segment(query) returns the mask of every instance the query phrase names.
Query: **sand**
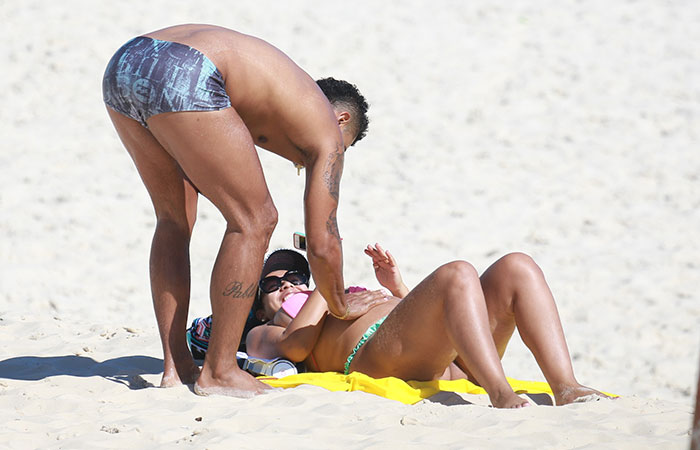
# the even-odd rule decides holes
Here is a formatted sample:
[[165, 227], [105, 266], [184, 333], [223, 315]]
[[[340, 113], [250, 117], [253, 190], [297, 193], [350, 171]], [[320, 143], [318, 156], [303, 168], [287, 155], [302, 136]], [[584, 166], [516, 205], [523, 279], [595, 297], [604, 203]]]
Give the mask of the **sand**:
[[[261, 448], [284, 446], [291, 448], [687, 448], [700, 359], [699, 340], [700, 232], [700, 7], [697, 2], [517, 1], [500, 4], [484, 1], [319, 3], [310, 1], [207, 2], [126, 1], [114, 3], [71, 0], [1, 2], [0, 155], [0, 401], [0, 448]], [[311, 385], [246, 400], [195, 396], [189, 387], [157, 389], [163, 362], [151, 304], [147, 270], [154, 217], [148, 196], [109, 121], [101, 99], [101, 73], [116, 47], [140, 33], [184, 22], [214, 23], [261, 37], [282, 49], [315, 78], [333, 76], [354, 81], [370, 101], [370, 134], [347, 153], [338, 218], [344, 244], [346, 282], [378, 287], [362, 248], [377, 241], [395, 253], [407, 284], [413, 285], [443, 262], [464, 258], [481, 270], [510, 250], [528, 253], [540, 263], [555, 294], [579, 382], [622, 395], [620, 400], [503, 412], [478, 404], [448, 406], [430, 401], [410, 406], [364, 393], [331, 393]], [[270, 247], [291, 247], [291, 232], [303, 230], [301, 203], [303, 180], [288, 161], [260, 151], [269, 186], [281, 216]], [[192, 243], [192, 318], [209, 314], [208, 279], [224, 226], [218, 212], [203, 198]], [[527, 348], [515, 337], [503, 360], [507, 375], [521, 379], [544, 380]]]

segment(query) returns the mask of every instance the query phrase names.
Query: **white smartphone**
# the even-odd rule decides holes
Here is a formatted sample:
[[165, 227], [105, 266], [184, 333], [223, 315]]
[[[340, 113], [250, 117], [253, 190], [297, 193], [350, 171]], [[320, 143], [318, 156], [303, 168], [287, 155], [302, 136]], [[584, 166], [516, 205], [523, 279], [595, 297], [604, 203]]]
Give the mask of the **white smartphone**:
[[295, 248], [305, 251], [306, 249], [306, 238], [304, 233], [297, 232], [293, 232], [293, 243]]

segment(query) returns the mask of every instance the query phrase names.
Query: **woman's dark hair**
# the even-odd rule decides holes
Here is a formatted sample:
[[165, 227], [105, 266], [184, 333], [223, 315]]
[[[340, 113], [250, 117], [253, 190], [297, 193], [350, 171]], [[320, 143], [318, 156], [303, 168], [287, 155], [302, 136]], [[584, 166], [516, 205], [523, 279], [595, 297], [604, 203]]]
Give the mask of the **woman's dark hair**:
[[255, 312], [262, 307], [259, 301], [260, 295], [257, 295], [255, 301], [247, 318], [239, 345], [238, 351], [246, 352], [246, 341], [247, 335], [251, 329], [257, 326], [264, 324], [265, 322], [259, 320], [256, 316]]
[[351, 145], [360, 140], [366, 135], [369, 122], [367, 112], [369, 106], [364, 97], [359, 91], [355, 85], [343, 80], [338, 80], [331, 77], [317, 80], [316, 82], [333, 106], [342, 105], [350, 111], [353, 118], [356, 134], [357, 136]]
[[262, 291], [258, 286], [253, 304], [252, 305], [245, 323], [241, 339], [239, 346], [238, 351], [246, 352], [246, 341], [247, 335], [251, 329], [257, 326], [261, 325], [265, 323], [257, 318], [256, 313], [258, 310], [263, 309], [262, 300]]

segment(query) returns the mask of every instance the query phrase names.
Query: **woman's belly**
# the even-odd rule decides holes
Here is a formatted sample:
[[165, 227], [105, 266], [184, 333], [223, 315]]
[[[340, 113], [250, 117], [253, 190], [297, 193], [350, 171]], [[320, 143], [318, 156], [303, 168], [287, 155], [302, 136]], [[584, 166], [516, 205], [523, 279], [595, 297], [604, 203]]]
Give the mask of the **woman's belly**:
[[306, 362], [319, 371], [332, 371], [343, 372], [346, 359], [367, 329], [378, 320], [389, 314], [400, 301], [398, 297], [389, 297], [389, 301], [373, 308], [359, 318], [352, 321], [339, 320], [331, 316], [327, 317], [320, 335], [312, 352], [313, 360]]

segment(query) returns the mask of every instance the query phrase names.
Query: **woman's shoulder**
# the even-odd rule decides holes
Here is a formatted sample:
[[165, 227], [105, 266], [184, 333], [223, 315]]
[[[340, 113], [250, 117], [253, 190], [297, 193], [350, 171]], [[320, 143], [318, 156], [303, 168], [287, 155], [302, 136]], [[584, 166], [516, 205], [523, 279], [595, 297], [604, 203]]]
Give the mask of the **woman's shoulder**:
[[277, 345], [280, 337], [285, 330], [285, 327], [269, 323], [256, 326], [249, 331], [246, 338], [246, 350], [249, 355], [264, 358], [273, 358], [279, 356]]

